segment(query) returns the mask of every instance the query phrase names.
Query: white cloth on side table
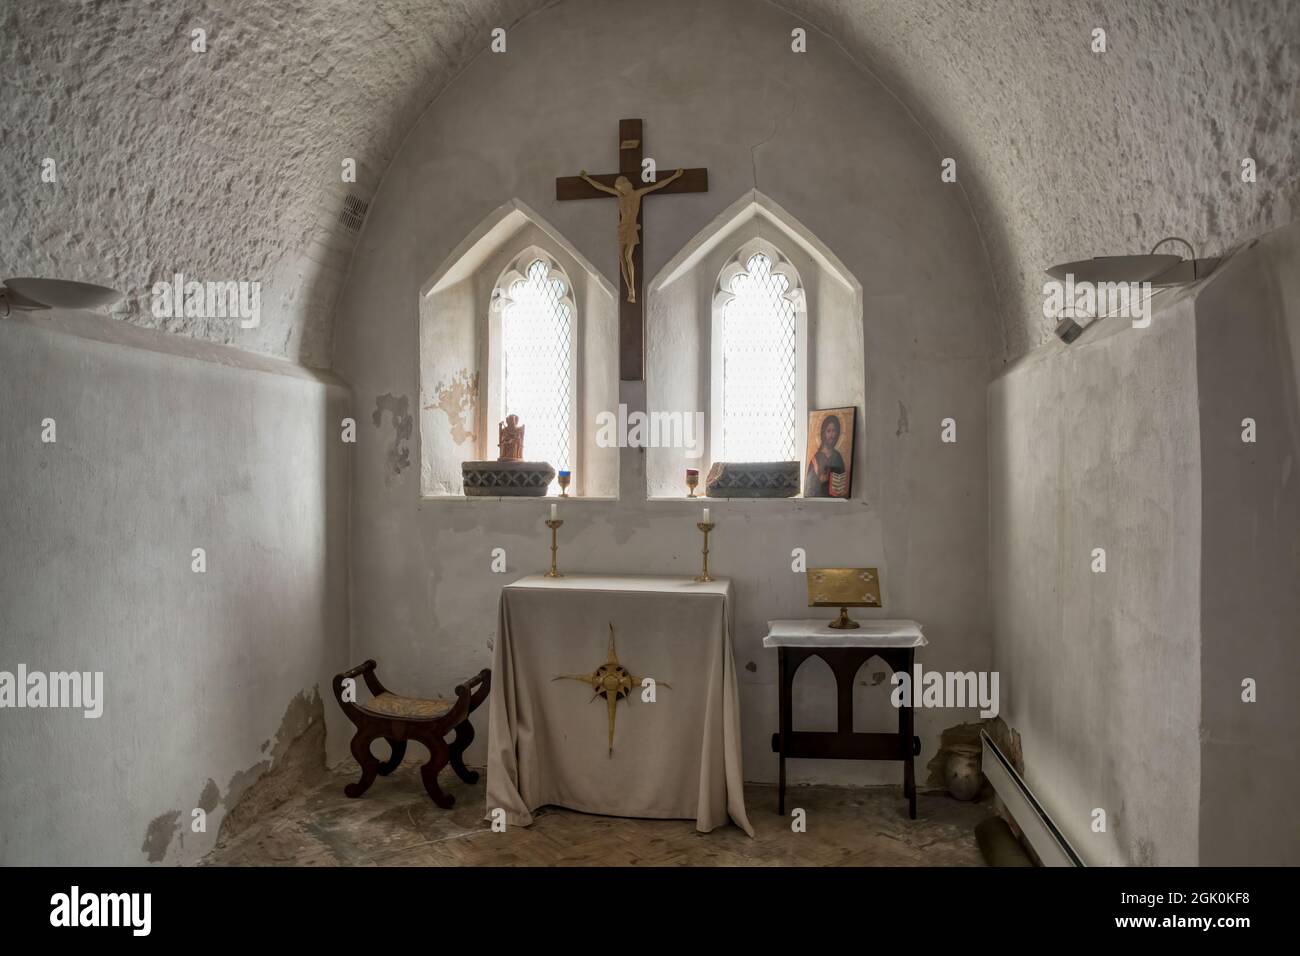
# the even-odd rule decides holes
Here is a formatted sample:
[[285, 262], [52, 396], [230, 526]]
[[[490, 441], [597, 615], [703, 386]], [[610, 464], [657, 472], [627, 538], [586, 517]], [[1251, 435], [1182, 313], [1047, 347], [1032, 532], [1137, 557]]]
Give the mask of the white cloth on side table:
[[[533, 574], [502, 588], [497, 639], [494, 643], [489, 717], [486, 819], [497, 807], [505, 810], [508, 824], [528, 826], [534, 810], [547, 804], [603, 815], [694, 820], [703, 833], [732, 821], [753, 836], [744, 805], [739, 697], [731, 640], [732, 586], [727, 579], [698, 583], [687, 577], [570, 575], [555, 579]], [[614, 625], [617, 659], [634, 677], [656, 680], [656, 703], [644, 702], [639, 683], [617, 707], [613, 752], [609, 754], [607, 705], [586, 683], [556, 676], [592, 673], [607, 660], [610, 623]]]
[[857, 629], [836, 629], [828, 627], [830, 620], [803, 619], [769, 621], [769, 633], [763, 639], [763, 647], [919, 647], [928, 644], [920, 624], [911, 620], [861, 620]]

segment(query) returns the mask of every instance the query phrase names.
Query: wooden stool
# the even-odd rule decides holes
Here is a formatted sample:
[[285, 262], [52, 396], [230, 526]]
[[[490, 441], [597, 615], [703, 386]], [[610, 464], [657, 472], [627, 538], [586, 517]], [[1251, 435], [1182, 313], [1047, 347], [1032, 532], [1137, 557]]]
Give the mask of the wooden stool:
[[[361, 768], [361, 780], [345, 785], [344, 792], [349, 798], [358, 798], [367, 791], [377, 775], [390, 775], [403, 761], [407, 740], [415, 740], [425, 745], [432, 756], [421, 768], [421, 776], [425, 789], [438, 807], [449, 810], [455, 798], [439, 789], [437, 775], [449, 762], [460, 779], [469, 784], [477, 783], [479, 773], [466, 769], [462, 755], [476, 735], [467, 717], [489, 696], [491, 671], [486, 668], [455, 689], [455, 700], [409, 698], [393, 694], [384, 687], [374, 673], [376, 661], [368, 661], [333, 678], [333, 689], [340, 706], [357, 729], [349, 748]], [[373, 698], [363, 703], [346, 702], [343, 696], [344, 680], [362, 675]], [[386, 739], [392, 749], [389, 759], [381, 763], [371, 752], [371, 742], [380, 737]], [[452, 731], [456, 734], [450, 745], [443, 738]]]

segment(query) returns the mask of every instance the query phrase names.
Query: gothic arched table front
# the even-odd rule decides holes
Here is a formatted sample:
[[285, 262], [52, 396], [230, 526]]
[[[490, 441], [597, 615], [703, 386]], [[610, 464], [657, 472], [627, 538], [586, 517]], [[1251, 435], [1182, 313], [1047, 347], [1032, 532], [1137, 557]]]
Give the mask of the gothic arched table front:
[[[853, 732], [853, 686], [857, 672], [871, 657], [878, 657], [896, 673], [912, 673], [916, 648], [928, 644], [918, 623], [910, 620], [863, 620], [855, 630], [835, 630], [823, 619], [769, 621], [769, 631], [762, 645], [778, 649], [779, 729], [772, 737], [772, 750], [779, 755], [779, 813], [784, 814], [787, 758], [902, 760], [904, 767], [904, 792], [908, 799], [910, 819], [916, 819], [915, 757], [920, 751], [920, 740], [913, 735], [913, 712], [910, 700], [899, 708], [898, 732]], [[833, 671], [837, 685], [837, 731], [794, 731], [792, 725], [792, 692], [795, 673], [804, 661], [813, 656], [821, 657]]]

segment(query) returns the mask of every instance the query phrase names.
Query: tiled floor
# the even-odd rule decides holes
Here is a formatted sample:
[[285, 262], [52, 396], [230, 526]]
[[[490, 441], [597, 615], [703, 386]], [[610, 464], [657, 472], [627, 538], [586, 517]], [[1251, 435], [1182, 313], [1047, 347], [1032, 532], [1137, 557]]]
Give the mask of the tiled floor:
[[[900, 788], [795, 787], [787, 793], [787, 816], [777, 816], [774, 786], [747, 785], [746, 804], [757, 835], [752, 840], [734, 826], [699, 834], [691, 821], [638, 820], [597, 816], [551, 808], [541, 809], [533, 826], [495, 834], [484, 820], [484, 785], [467, 786], [447, 772], [439, 783], [458, 800], [452, 811], [439, 810], [425, 795], [414, 764], [376, 782], [364, 797], [350, 801], [341, 790], [356, 774], [344, 767], [218, 847], [204, 861], [210, 865], [420, 865], [424, 866], [517, 865], [876, 865], [880, 866], [983, 865], [972, 830], [991, 811], [983, 805], [960, 803], [943, 794], [920, 794], [917, 821], [909, 821]], [[807, 811], [807, 832], [792, 833], [789, 811], [799, 806]]]

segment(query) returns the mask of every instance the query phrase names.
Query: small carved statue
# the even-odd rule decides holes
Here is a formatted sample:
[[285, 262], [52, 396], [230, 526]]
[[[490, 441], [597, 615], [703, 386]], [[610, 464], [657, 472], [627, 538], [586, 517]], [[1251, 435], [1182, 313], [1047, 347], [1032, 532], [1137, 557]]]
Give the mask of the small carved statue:
[[523, 447], [525, 426], [520, 425], [517, 415], [509, 414], [504, 422], [499, 423], [499, 461], [521, 461], [523, 457]]

